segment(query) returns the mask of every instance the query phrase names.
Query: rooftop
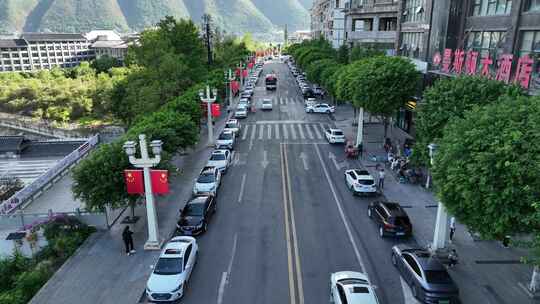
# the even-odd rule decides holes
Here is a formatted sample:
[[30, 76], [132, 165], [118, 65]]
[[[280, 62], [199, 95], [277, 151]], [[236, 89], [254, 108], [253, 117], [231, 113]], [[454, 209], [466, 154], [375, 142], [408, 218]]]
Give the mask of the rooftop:
[[23, 47], [27, 46], [27, 44], [25, 40], [21, 39], [0, 39], [0, 47], [5, 48], [10, 48]]
[[87, 40], [82, 34], [68, 33], [22, 33], [21, 38], [27, 41], [63, 41], [68, 40], [87, 41]]
[[120, 40], [98, 40], [91, 45], [92, 48], [111, 48], [126, 49], [128, 48], [128, 44], [126, 41]]

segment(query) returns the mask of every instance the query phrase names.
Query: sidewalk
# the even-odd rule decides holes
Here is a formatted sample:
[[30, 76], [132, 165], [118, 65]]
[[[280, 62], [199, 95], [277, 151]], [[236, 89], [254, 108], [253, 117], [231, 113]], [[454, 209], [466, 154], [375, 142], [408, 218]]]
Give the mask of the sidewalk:
[[[93, 234], [77, 252], [66, 262], [34, 297], [29, 303], [34, 304], [70, 304], [74, 303], [83, 304], [129, 304], [138, 303], [143, 295], [147, 278], [151, 271], [150, 266], [154, 264], [160, 253], [159, 251], [143, 251], [143, 245], [147, 238], [146, 212], [144, 206], [138, 206], [134, 213], [142, 218], [135, 224], [130, 226], [134, 232], [133, 236], [137, 253], [132, 256], [125, 256], [121, 235], [124, 225], [117, 224], [107, 231], [99, 231]], [[177, 156], [173, 161], [182, 173], [178, 176], [171, 178], [170, 186], [171, 194], [166, 196], [156, 198], [160, 237], [167, 241], [173, 233], [176, 226], [178, 211], [191, 195], [193, 181], [209, 158], [212, 148], [207, 147], [207, 129], [202, 127], [199, 143], [187, 153]], [[215, 124], [216, 130], [223, 128], [228, 116], [226, 111]]]
[[[490, 304], [517, 303], [521, 304], [540, 303], [540, 300], [531, 300], [517, 283], [529, 284], [532, 273], [532, 266], [519, 264], [520, 257], [526, 253], [522, 250], [515, 248], [504, 248], [498, 241], [478, 241], [473, 238], [465, 226], [457, 223], [453, 245], [459, 254], [459, 264], [450, 270], [451, 275], [459, 286], [462, 303], [467, 304]], [[400, 184], [393, 173], [387, 172], [383, 194], [387, 200], [398, 202], [405, 207], [414, 226], [414, 238], [418, 246], [425, 246], [432, 241], [437, 209], [437, 200], [433, 193], [418, 185]], [[361, 162], [376, 178], [375, 164], [368, 155], [386, 155], [383, 146], [384, 128], [382, 124], [376, 123], [364, 125], [364, 153]], [[357, 128], [352, 126], [353, 118], [352, 109], [347, 105], [337, 107], [335, 126], [342, 128], [348, 138], [356, 138]], [[403, 131], [394, 129], [389, 135], [394, 140], [399, 138], [403, 144]]]

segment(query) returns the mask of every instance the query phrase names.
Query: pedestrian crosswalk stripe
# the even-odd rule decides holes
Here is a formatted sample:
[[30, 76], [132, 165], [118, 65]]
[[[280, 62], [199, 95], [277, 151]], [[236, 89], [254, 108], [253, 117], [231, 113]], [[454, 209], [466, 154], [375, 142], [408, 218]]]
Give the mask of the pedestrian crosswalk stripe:
[[322, 138], [321, 134], [317, 125], [313, 125], [313, 126], [317, 139], [322, 139]]
[[294, 141], [295, 140], [297, 139], [296, 132], [294, 126], [294, 124], [292, 124], [290, 125], [291, 129], [291, 137]]
[[264, 131], [264, 126], [262, 126], [259, 130], [259, 140], [262, 140], [263, 139]]
[[255, 125], [252, 130], [252, 131], [251, 135], [250, 140], [254, 140], [255, 136], [256, 129]]
[[307, 126], [306, 124], [306, 129], [309, 139], [314, 139], [313, 134], [311, 130], [311, 126], [308, 124]]
[[283, 105], [285, 104], [285, 102], [284, 98], [281, 97], [280, 100], [280, 104]]
[[300, 138], [303, 139], [305, 139], [305, 137], [302, 127], [302, 125], [298, 125]]
[[273, 126], [269, 125], [267, 127], [268, 132], [267, 136], [268, 135], [267, 139], [271, 139], [272, 131], [271, 133], [272, 127]]
[[289, 138], [288, 133], [287, 126], [285, 123], [283, 126], [283, 135], [284, 139], [288, 139]]
[[[242, 140], [245, 140], [247, 136], [250, 125], [246, 125], [244, 129], [243, 135], [242, 136]], [[254, 128], [256, 127], [254, 126], [253, 126]]]
[[276, 139], [280, 139], [279, 124], [278, 126], [276, 123], [275, 128]]

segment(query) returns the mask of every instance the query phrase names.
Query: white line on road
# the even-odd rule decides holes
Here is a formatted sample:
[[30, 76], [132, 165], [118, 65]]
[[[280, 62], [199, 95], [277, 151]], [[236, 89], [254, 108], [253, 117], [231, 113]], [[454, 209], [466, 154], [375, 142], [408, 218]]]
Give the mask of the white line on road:
[[256, 130], [256, 126], [254, 125], [253, 124], [253, 128], [251, 133], [250, 140], [253, 141], [255, 137]]
[[288, 134], [288, 130], [287, 126], [289, 126], [285, 124], [284, 126], [283, 124], [283, 135], [284, 139], [288, 139], [289, 138]]
[[280, 139], [279, 124], [278, 126], [276, 123], [275, 128], [276, 139]]
[[302, 159], [303, 164], [304, 168], [306, 171], [310, 169], [309, 168], [307, 160], [307, 155], [303, 152], [301, 152], [299, 157]]
[[222, 304], [223, 300], [223, 298], [226, 282], [227, 284], [227, 272], [223, 272], [222, 275], [219, 287], [218, 294], [217, 304]]
[[262, 125], [261, 127], [260, 125], [259, 132], [259, 138], [257, 139], [261, 140], [263, 139], [264, 133], [264, 125]]
[[269, 164], [268, 158], [268, 154], [266, 150], [264, 150], [263, 153], [263, 161], [261, 163], [264, 169], [266, 169]]
[[241, 203], [242, 201], [244, 190], [246, 179], [246, 174], [243, 174], [242, 177], [241, 185], [240, 187], [240, 191], [238, 199], [238, 203]]
[[295, 126], [293, 123], [291, 126], [290, 124], [291, 130], [291, 137], [294, 141], [295, 140], [297, 139], [295, 127], [294, 129], [294, 125]]
[[302, 127], [302, 125], [298, 125], [300, 138], [303, 139], [305, 139], [305, 137]]
[[245, 140], [247, 137], [248, 132], [250, 125], [246, 125], [243, 131], [242, 140]]
[[227, 271], [222, 273], [221, 279], [219, 287], [218, 294], [217, 304], [221, 304], [223, 302], [223, 298], [225, 289], [225, 285], [229, 283], [229, 279], [231, 275], [232, 270], [232, 266], [233, 264], [237, 246], [238, 236], [235, 232], [233, 243], [233, 247], [232, 251], [231, 258], [228, 265]]
[[318, 127], [321, 127], [317, 125], [313, 125], [313, 126], [317, 139], [322, 139], [322, 137]]
[[314, 139], [313, 134], [311, 130], [311, 125], [307, 124], [306, 127], [307, 132], [309, 139], [313, 139], [312, 140]]
[[271, 138], [272, 131], [272, 127], [271, 125], [267, 125], [267, 139], [270, 140]]
[[[345, 216], [341, 203], [337, 195], [336, 191], [325, 163], [324, 162], [318, 145], [315, 145], [315, 148], [326, 178], [329, 185], [339, 212], [342, 221], [344, 225], [353, 248], [353, 250], [357, 260], [363, 271], [367, 276], [367, 272], [355, 240], [354, 239], [353, 234], [348, 221]], [[368, 280], [369, 283], [369, 277]]]

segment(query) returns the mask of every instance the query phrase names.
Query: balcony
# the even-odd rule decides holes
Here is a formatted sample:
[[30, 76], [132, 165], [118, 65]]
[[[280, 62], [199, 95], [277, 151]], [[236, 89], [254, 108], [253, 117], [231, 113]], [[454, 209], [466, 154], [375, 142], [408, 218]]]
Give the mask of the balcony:
[[352, 31], [348, 33], [348, 40], [354, 41], [375, 42], [383, 42], [394, 43], [397, 36], [397, 31]]

